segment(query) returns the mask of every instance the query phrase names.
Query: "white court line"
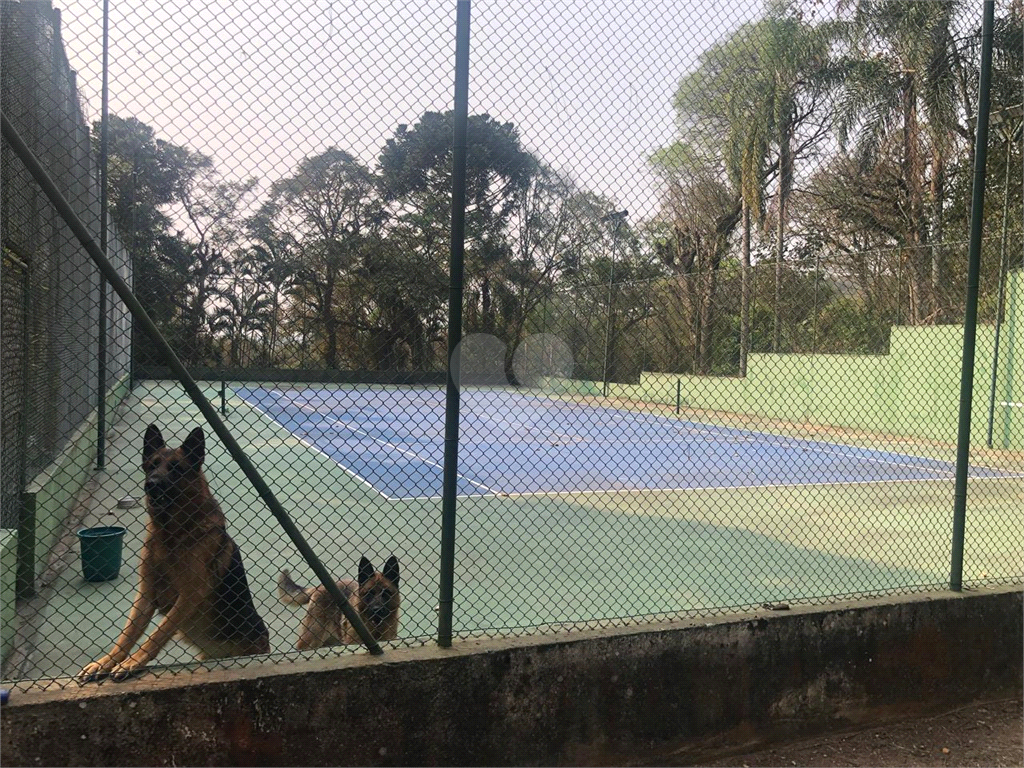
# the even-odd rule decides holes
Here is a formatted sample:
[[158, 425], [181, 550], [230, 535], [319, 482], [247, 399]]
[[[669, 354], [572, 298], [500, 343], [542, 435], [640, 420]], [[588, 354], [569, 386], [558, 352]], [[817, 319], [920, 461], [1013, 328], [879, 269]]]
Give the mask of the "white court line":
[[[951, 462], [925, 457], [920, 457], [899, 453], [893, 455], [924, 462], [938, 462], [948, 465], [944, 467], [934, 467], [865, 455], [858, 455], [849, 452], [893, 453], [877, 449], [857, 446], [851, 446], [767, 433], [746, 432], [754, 443], [773, 444], [763, 438], [776, 438], [787, 443], [776, 443], [775, 447], [787, 450], [794, 450], [801, 448], [823, 454], [831, 454], [855, 461], [866, 461], [894, 467], [900, 467], [940, 474], [953, 471]], [[685, 445], [688, 451], [699, 451], [699, 446], [676, 438], [647, 440], [639, 436], [626, 440], [588, 440], [584, 438], [576, 439], [565, 435], [555, 436], [573, 445], [592, 446], [619, 446], [629, 443], [640, 443], [644, 445]], [[711, 431], [701, 431], [700, 434], [707, 434], [720, 443], [726, 444], [736, 438]], [[972, 464], [972, 467], [994, 471], [1004, 471], [982, 465]], [[542, 439], [522, 442], [536, 444], [543, 444]]]
[[[765, 490], [800, 487], [805, 485], [819, 487], [837, 487], [845, 485], [877, 485], [881, 483], [938, 482], [942, 480], [951, 480], [952, 476], [947, 477], [917, 477], [905, 480], [854, 480], [850, 482], [782, 482], [757, 485], [697, 485], [690, 487], [662, 488], [592, 488], [581, 490], [540, 490], [519, 494], [499, 494], [498, 496], [514, 499], [549, 496], [573, 496], [596, 495], [613, 496], [648, 492], [652, 494], [697, 493], [703, 490]], [[1001, 477], [970, 477], [974, 481], [1024, 478], [1024, 474]], [[396, 499], [401, 502], [438, 500], [440, 496], [425, 496], [408, 499]], [[467, 496], [460, 496], [459, 499], [478, 499], [482, 496], [475, 494]]]
[[[840, 443], [829, 443], [818, 440], [739, 429], [735, 429], [739, 433], [752, 436], [768, 443], [764, 438], [776, 438], [781, 441], [789, 441], [788, 444], [776, 444], [782, 448], [793, 448], [797, 446], [808, 446], [808, 449], [822, 453], [831, 453], [848, 459], [869, 461], [886, 465], [903, 467], [931, 472], [938, 474], [955, 470], [954, 462], [861, 446], [847, 445]], [[835, 449], [845, 449], [849, 451], [864, 451], [872, 453], [889, 453], [893, 455], [924, 462], [938, 462], [948, 465], [944, 468], [936, 468], [869, 456], [858, 456]], [[714, 430], [718, 429], [713, 426], [709, 429], [700, 428], [690, 433], [707, 434], [723, 442], [729, 441], [733, 437]], [[1000, 477], [1014, 477], [1019, 475], [1005, 470], [972, 462], [971, 468], [1005, 473]]]
[[[864, 451], [872, 453], [890, 453], [879, 449], [846, 445], [839, 443], [827, 443], [822, 441], [785, 435], [777, 435], [750, 430], [736, 429], [737, 432], [759, 438], [764, 442], [770, 442], [766, 438], [775, 438], [784, 442], [777, 443], [777, 447], [785, 449], [793, 449], [806, 446], [806, 449], [825, 454], [833, 454], [848, 459], [869, 461], [885, 465], [898, 466], [938, 473], [949, 471], [949, 468], [942, 469], [901, 462], [886, 458], [877, 458], [870, 456], [856, 456], [838, 449], [845, 449], [851, 451]], [[699, 429], [698, 433], [707, 434], [718, 438], [720, 442], [726, 442], [731, 436], [709, 430]], [[933, 459], [892, 452], [897, 456], [925, 461], [942, 461], [937, 459]]]
[[[895, 455], [923, 461], [945, 463], [947, 467], [942, 469], [875, 458], [868, 456], [861, 457], [853, 456], [820, 447], [820, 452], [832, 453], [852, 459], [861, 459], [894, 466], [899, 466], [938, 473], [947, 472], [955, 472], [955, 462], [951, 462], [927, 457], [919, 457], [896, 453]], [[1024, 477], [1024, 473], [1016, 473], [1011, 471], [972, 462], [968, 465], [970, 469], [980, 469], [995, 472], [1004, 473], [995, 479], [1003, 479], [1009, 477]], [[833, 444], [837, 448], [848, 448], [852, 450], [863, 450], [875, 452], [884, 452], [876, 449], [862, 448], [855, 446], [845, 446], [838, 444]], [[988, 479], [986, 478], [972, 478], [976, 479]]]
[[[869, 456], [857, 456], [826, 448], [816, 448], [812, 449], [821, 453], [831, 454], [850, 459], [869, 461], [889, 466], [896, 466], [936, 473], [937, 474], [947, 473], [951, 471], [950, 467], [940, 468], [934, 468], [885, 459], [873, 458]], [[906, 457], [909, 458], [920, 458], [926, 461], [941, 461], [922, 457]], [[874, 450], [872, 449], [858, 449], [852, 446], [836, 446], [839, 447], [847, 447], [856, 450]]]
[[[837, 487], [861, 485], [887, 484], [931, 483], [952, 479], [951, 475], [947, 478], [924, 478], [888, 480], [869, 480], [845, 482], [813, 483], [792, 483], [749, 485], [703, 486], [666, 488], [589, 489], [562, 491], [552, 491], [497, 493], [496, 496], [514, 498], [597, 495], [610, 495], [633, 494], [645, 492], [658, 493], [680, 492], [693, 493], [704, 491], [723, 490], [768, 490], [806, 486], [825, 487]], [[972, 481], [1000, 480], [1024, 478], [1024, 473], [998, 477], [968, 478]], [[422, 497], [405, 497], [394, 499], [398, 501], [413, 501], [440, 500], [442, 496], [424, 496]], [[483, 498], [485, 494], [457, 495], [458, 499]]]
[[307, 447], [343, 469], [347, 473], [366, 486], [375, 493], [389, 501], [400, 500], [388, 496], [376, 488], [357, 473], [350, 469], [339, 461], [286, 427], [275, 419], [260, 406], [251, 402], [246, 397], [236, 394], [242, 401], [262, 416]]
[[[322, 420], [344, 428], [361, 435], [402, 454], [420, 461], [430, 466], [443, 470], [444, 466], [432, 460], [419, 455], [412, 451], [407, 450], [399, 446], [376, 437], [366, 432], [332, 417], [324, 415], [314, 408], [308, 408], [300, 404], [292, 402], [293, 405], [301, 410], [314, 413]], [[457, 472], [457, 477], [490, 493], [499, 493], [494, 489], [490, 488]]]
[[[513, 497], [578, 495], [587, 493], [604, 494], [615, 494], [636, 493], [645, 491], [656, 492], [686, 492], [690, 493], [708, 490], [721, 490], [725, 489], [746, 490], [768, 490], [804, 486], [827, 487], [838, 487], [860, 485], [935, 482], [952, 479], [952, 475], [947, 478], [922, 478], [890, 480], [868, 480], [845, 482], [811, 483], [782, 483], [750, 485], [701, 486], [674, 488], [647, 488], [569, 491], [547, 492], [511, 493], [506, 495]], [[968, 478], [975, 481], [992, 480], [1001, 480], [1018, 477], [1024, 478], [1024, 474], [1004, 477]]]

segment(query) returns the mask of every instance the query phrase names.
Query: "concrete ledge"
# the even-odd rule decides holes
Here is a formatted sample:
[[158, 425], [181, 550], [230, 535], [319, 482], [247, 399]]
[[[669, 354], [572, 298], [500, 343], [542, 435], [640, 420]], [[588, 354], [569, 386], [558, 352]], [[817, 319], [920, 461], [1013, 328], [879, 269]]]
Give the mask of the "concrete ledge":
[[1, 712], [4, 765], [498, 765], [655, 764], [691, 761], [792, 736], [936, 710], [967, 701], [1017, 692], [1021, 689], [1024, 603], [1019, 586], [963, 594], [939, 593], [846, 604], [825, 610], [806, 608], [691, 623], [588, 633], [569, 637], [460, 642], [455, 649], [420, 648], [391, 651], [383, 659], [361, 655], [290, 664], [148, 677], [126, 683], [15, 693]]

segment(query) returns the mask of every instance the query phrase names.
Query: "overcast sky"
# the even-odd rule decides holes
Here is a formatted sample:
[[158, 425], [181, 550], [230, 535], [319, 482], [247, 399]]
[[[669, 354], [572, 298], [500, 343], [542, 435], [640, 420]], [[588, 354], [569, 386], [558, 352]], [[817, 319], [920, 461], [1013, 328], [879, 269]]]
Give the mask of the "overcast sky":
[[[225, 177], [259, 176], [264, 191], [273, 180], [290, 172], [303, 157], [333, 145], [351, 152], [373, 167], [383, 144], [400, 123], [414, 124], [425, 110], [443, 111], [452, 107], [455, 0], [394, 2], [388, 0], [213, 2], [178, 0], [111, 0], [110, 105], [114, 114], [135, 116], [155, 127], [159, 136], [212, 155]], [[674, 136], [672, 97], [681, 75], [693, 68], [700, 51], [761, 11], [760, 0], [658, 0], [654, 2], [477, 1], [473, 3], [470, 110], [517, 124], [525, 145], [551, 164], [629, 210], [634, 221], [653, 212], [657, 198], [645, 160]], [[99, 117], [102, 0], [55, 0], [63, 13], [64, 41], [91, 119]]]

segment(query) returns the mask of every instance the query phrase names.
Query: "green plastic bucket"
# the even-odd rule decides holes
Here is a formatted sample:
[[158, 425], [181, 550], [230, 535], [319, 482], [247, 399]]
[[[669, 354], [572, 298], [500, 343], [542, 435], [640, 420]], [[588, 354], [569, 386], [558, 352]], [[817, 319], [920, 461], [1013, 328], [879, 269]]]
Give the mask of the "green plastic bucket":
[[80, 540], [81, 550], [82, 572], [86, 581], [93, 582], [109, 581], [118, 577], [122, 561], [122, 549], [123, 539], [126, 529], [119, 526], [106, 526], [79, 530], [77, 534]]

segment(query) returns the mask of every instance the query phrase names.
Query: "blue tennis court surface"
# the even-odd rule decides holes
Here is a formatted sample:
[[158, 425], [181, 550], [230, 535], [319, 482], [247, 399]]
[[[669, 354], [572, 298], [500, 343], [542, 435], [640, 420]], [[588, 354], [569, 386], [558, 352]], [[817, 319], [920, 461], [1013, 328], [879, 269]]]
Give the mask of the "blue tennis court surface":
[[[953, 479], [953, 463], [902, 454], [690, 422], [649, 414], [558, 400], [525, 391], [462, 389], [459, 452], [459, 495], [559, 493], [622, 490], [654, 490]], [[391, 388], [302, 388], [290, 389], [238, 388], [236, 394], [386, 497], [393, 500], [438, 497], [442, 488], [445, 391], [436, 387], [395, 387]], [[971, 477], [1009, 477], [1009, 473], [973, 467]]]

